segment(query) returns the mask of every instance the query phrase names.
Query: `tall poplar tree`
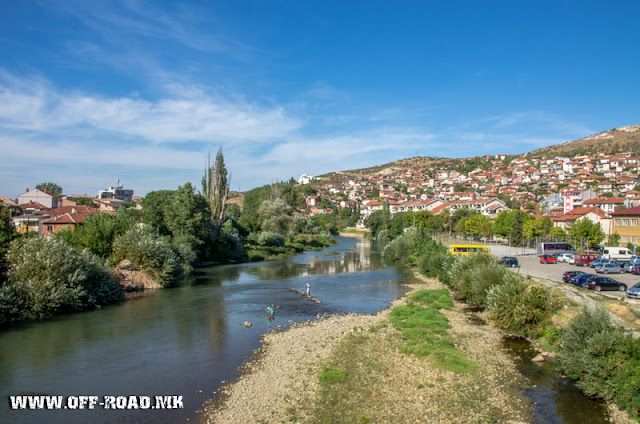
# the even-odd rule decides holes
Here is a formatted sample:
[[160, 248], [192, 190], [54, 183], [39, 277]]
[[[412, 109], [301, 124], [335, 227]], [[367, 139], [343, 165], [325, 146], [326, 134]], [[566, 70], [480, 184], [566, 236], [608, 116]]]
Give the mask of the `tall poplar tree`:
[[211, 220], [213, 224], [212, 238], [214, 242], [219, 238], [220, 231], [225, 215], [226, 204], [229, 193], [229, 188], [230, 174], [228, 177], [221, 146], [216, 155], [215, 163], [212, 165], [210, 159], [210, 152], [208, 155], [202, 183], [203, 194], [209, 204], [211, 212]]

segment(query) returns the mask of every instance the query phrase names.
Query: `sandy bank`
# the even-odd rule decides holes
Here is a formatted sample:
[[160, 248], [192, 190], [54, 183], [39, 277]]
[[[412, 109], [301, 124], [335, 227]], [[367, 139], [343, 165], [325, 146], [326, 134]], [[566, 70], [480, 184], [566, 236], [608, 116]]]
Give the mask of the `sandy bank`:
[[[455, 309], [445, 312], [451, 324], [450, 333], [457, 347], [478, 364], [478, 370], [472, 373], [458, 374], [433, 367], [428, 359], [403, 354], [397, 350], [397, 335], [391, 326], [374, 333], [366, 332], [376, 350], [370, 354], [384, 362], [385, 369], [393, 371], [377, 377], [380, 384], [376, 386], [379, 408], [365, 412], [376, 419], [372, 422], [521, 422], [530, 420], [530, 404], [515, 387], [523, 383], [511, 359], [501, 350], [501, 335], [491, 327], [472, 325], [463, 311], [464, 305], [457, 303]], [[221, 388], [221, 401], [207, 406], [201, 418], [204, 423], [270, 423], [289, 422], [293, 414], [301, 422], [321, 422], [313, 405], [319, 388], [318, 378], [332, 352], [343, 338], [356, 329], [367, 329], [388, 319], [389, 309], [374, 315], [358, 315], [334, 316], [308, 323], [296, 325], [286, 331], [265, 335], [263, 348], [255, 355], [255, 359], [243, 367], [243, 374], [238, 380]], [[442, 283], [419, 276], [420, 284], [411, 285], [411, 290], [443, 288]], [[393, 302], [392, 307], [406, 302], [403, 298]]]

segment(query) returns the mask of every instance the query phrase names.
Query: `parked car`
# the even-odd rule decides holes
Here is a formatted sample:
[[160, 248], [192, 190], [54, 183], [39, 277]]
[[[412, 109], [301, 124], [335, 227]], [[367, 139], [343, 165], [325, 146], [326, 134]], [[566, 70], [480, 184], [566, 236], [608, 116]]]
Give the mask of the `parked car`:
[[599, 258], [599, 254], [595, 253], [586, 253], [582, 254], [578, 254], [574, 256], [574, 265], [581, 266], [589, 265], [590, 263]]
[[632, 297], [640, 299], [640, 283], [638, 283], [631, 287], [627, 289], [627, 297], [632, 298]]
[[498, 261], [498, 263], [504, 265], [508, 267], [515, 268], [519, 267], [519, 263], [517, 258], [515, 257], [510, 257], [506, 256], [501, 258]]
[[570, 263], [574, 263], [574, 256], [573, 254], [565, 253], [563, 254], [559, 254], [557, 257], [557, 262]]
[[640, 263], [636, 263], [632, 265], [630, 272], [637, 275], [640, 274]]
[[628, 286], [611, 278], [607, 277], [596, 276], [596, 277], [588, 279], [584, 284], [583, 282], [583, 287], [597, 291], [605, 290], [609, 290], [626, 291]]
[[593, 277], [598, 277], [595, 274], [583, 273], [569, 279], [569, 283], [573, 284], [577, 286], [583, 286], [584, 283], [589, 279]]
[[594, 268], [603, 264], [608, 263], [613, 263], [614, 261], [613, 259], [599, 258], [589, 263], [589, 267]]
[[606, 274], [611, 273], [624, 273], [624, 269], [622, 264], [617, 262], [615, 263], [604, 263], [601, 265], [595, 267], [596, 274], [597, 273], [602, 273]]
[[627, 263], [623, 263], [623, 269], [625, 273], [631, 273], [634, 264], [630, 262], [625, 262]]
[[540, 258], [540, 263], [545, 264], [553, 264], [557, 263], [557, 260], [555, 255], [541, 255]]
[[576, 276], [584, 273], [583, 271], [573, 270], [564, 272], [562, 278], [563, 282], [568, 283], [570, 279]]

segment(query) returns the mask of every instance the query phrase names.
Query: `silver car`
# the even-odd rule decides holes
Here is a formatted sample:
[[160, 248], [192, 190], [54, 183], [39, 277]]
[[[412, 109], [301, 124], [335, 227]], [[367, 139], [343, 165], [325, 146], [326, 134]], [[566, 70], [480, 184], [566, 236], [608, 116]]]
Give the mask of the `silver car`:
[[624, 271], [623, 267], [618, 264], [614, 263], [605, 263], [603, 264], [595, 267], [595, 271], [598, 273], [602, 273], [606, 274], [611, 273], [624, 273]]
[[632, 298], [639, 298], [640, 300], [640, 283], [638, 283], [633, 286], [627, 289], [627, 297]]

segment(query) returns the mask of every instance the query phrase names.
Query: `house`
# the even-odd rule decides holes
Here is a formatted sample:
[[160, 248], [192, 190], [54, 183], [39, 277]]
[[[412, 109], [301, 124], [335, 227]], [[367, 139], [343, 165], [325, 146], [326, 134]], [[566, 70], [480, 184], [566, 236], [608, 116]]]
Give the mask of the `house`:
[[640, 206], [631, 208], [611, 213], [612, 222], [611, 229], [611, 234], [618, 233], [621, 237], [621, 242], [624, 244], [630, 243], [635, 244], [640, 244], [640, 226], [638, 225], [640, 218]]
[[[134, 191], [128, 189], [124, 189], [123, 185], [116, 185], [107, 189], [98, 191], [96, 198], [99, 199], [116, 199], [124, 201], [131, 204]], [[118, 184], [121, 182], [118, 179]]]
[[594, 206], [603, 209], [607, 214], [611, 214], [618, 207], [623, 206], [625, 198], [623, 197], [605, 197], [601, 198], [588, 199], [584, 203], [585, 206]]
[[78, 225], [83, 224], [90, 215], [81, 213], [65, 213], [65, 214], [46, 219], [41, 224], [41, 231], [43, 235], [50, 236], [63, 229], [69, 227], [73, 230]]
[[595, 224], [600, 224], [601, 220], [605, 219], [607, 215], [605, 211], [597, 207], [591, 206], [587, 206], [583, 207], [575, 208], [560, 216], [551, 218], [555, 227], [560, 227], [566, 230], [576, 221], [580, 219], [587, 218]]
[[18, 196], [18, 205], [28, 204], [32, 202], [41, 204], [48, 208], [57, 208], [60, 204], [60, 200], [58, 196], [52, 194], [42, 190], [36, 189], [31, 190], [27, 188], [25, 193]]

